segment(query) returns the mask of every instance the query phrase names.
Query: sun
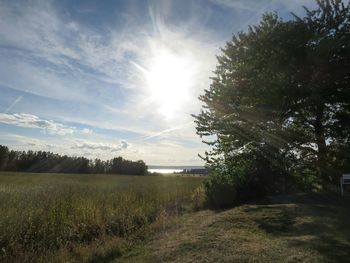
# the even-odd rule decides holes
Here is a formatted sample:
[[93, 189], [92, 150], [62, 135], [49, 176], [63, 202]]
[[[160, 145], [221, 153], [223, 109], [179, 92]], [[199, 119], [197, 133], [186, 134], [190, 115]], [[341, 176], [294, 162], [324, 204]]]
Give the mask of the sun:
[[189, 98], [190, 94], [190, 90], [193, 83], [193, 69], [191, 59], [183, 55], [175, 53], [165, 49], [158, 51], [155, 56], [151, 57], [148, 68], [145, 72], [145, 76], [146, 78], [148, 91], [150, 95], [150, 99], [156, 106], [159, 112], [167, 118], [170, 119], [175, 117], [183, 110], [183, 106]]

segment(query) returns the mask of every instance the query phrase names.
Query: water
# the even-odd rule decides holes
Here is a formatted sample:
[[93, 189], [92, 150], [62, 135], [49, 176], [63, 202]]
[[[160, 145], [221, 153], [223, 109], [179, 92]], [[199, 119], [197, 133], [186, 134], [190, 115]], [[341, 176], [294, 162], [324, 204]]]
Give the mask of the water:
[[185, 170], [194, 169], [202, 169], [205, 167], [201, 166], [164, 166], [150, 165], [148, 171], [151, 173], [172, 174], [170, 173], [179, 173], [183, 172], [184, 168]]
[[159, 169], [149, 169], [147, 170], [151, 173], [156, 173], [167, 174], [176, 173], [174, 172], [178, 173], [183, 171], [183, 169], [171, 169], [165, 168], [161, 168]]

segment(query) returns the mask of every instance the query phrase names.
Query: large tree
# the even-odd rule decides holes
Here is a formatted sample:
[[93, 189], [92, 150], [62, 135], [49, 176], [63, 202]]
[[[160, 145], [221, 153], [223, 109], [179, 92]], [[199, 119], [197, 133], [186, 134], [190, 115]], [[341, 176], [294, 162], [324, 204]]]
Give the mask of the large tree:
[[211, 152], [207, 152], [205, 158], [210, 166], [226, 170], [237, 164], [237, 160], [242, 157], [260, 160], [257, 164], [263, 163], [262, 167], [256, 167], [256, 173], [260, 176], [265, 173], [279, 175], [297, 174], [301, 177], [304, 173], [313, 178], [313, 182], [325, 186], [336, 183], [340, 172], [346, 169], [346, 160], [350, 159], [349, 145], [350, 141], [350, 3], [345, 4], [339, 0], [319, 0], [317, 10], [311, 11], [305, 8], [307, 15], [303, 18], [295, 16], [294, 20], [284, 21], [275, 14], [265, 14], [260, 24], [250, 27], [248, 31], [237, 34], [222, 50], [211, 85], [199, 99], [205, 103], [201, 113], [195, 116], [197, 132], [201, 137], [212, 136], [213, 140], [207, 143], [213, 146]]

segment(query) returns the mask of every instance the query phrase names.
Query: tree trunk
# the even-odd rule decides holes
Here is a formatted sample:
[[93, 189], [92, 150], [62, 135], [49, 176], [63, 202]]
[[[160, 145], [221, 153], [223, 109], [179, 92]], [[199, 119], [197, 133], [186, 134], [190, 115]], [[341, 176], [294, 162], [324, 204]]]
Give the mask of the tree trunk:
[[324, 184], [331, 183], [332, 183], [332, 181], [328, 173], [327, 172], [327, 150], [326, 141], [324, 133], [324, 128], [321, 120], [322, 116], [322, 114], [318, 114], [315, 121], [314, 125], [315, 131], [315, 136], [317, 147], [317, 166], [319, 175], [322, 180]]

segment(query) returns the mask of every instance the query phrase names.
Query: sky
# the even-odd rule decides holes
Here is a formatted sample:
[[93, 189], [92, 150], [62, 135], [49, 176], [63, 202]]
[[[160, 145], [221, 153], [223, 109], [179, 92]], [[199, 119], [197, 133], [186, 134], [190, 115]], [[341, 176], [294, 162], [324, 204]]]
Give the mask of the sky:
[[95, 1], [89, 0], [32, 1], [0, 0], [0, 144], [15, 150], [43, 150], [57, 153], [90, 158], [110, 159], [117, 156], [132, 160], [143, 160], [149, 165], [204, 165], [199, 156], [208, 148], [196, 134], [192, 114], [199, 113], [201, 106], [198, 96], [208, 87], [216, 65], [216, 55], [220, 55], [220, 48], [238, 32], [247, 30], [248, 26], [259, 22], [263, 13], [267, 11], [275, 11], [285, 20], [292, 19], [291, 12], [303, 16], [303, 5], [311, 8], [315, 6], [314, 0], [136, 0]]

